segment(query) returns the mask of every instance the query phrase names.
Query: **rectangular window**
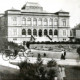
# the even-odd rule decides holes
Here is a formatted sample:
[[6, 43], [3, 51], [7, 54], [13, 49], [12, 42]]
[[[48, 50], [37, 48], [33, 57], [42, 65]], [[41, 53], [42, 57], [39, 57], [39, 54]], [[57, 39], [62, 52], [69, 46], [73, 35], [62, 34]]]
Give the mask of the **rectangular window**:
[[17, 34], [17, 29], [13, 29], [13, 35], [16, 36]]
[[66, 26], [66, 21], [63, 21], [63, 26]]
[[17, 38], [13, 38], [13, 40], [17, 40]]
[[31, 18], [28, 18], [27, 21], [27, 25], [30, 25], [28, 26], [32, 25], [32, 21]]
[[51, 26], [53, 26], [53, 23], [51, 22], [48, 24]]
[[53, 19], [50, 19], [49, 22], [49, 26], [53, 26]]
[[58, 26], [58, 22], [56, 20], [54, 23], [54, 26]]
[[37, 21], [33, 21], [33, 25], [36, 26], [37, 26]]
[[39, 19], [38, 21], [38, 25], [41, 26], [42, 26], [42, 19]]
[[63, 30], [63, 36], [66, 36], [66, 30]]
[[17, 18], [15, 17], [13, 17], [13, 25], [17, 25]]

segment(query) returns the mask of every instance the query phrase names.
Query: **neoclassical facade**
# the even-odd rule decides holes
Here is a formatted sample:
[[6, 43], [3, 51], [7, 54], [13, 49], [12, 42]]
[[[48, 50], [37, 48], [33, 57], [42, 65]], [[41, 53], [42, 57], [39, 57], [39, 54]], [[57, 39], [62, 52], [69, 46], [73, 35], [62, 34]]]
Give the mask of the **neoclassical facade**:
[[[37, 3], [28, 2], [20, 9], [22, 10], [17, 10], [13, 8], [9, 10], [6, 10], [4, 14], [0, 16], [0, 25], [1, 29], [0, 34], [2, 37], [6, 37], [8, 41], [12, 41], [16, 43], [21, 44], [24, 42], [22, 41], [37, 41], [35, 42], [40, 41], [54, 41], [52, 42], [57, 41], [55, 42], [62, 41], [68, 41], [69, 39], [70, 33], [69, 18], [69, 12], [66, 12], [61, 10], [55, 13], [49, 13], [43, 10], [43, 7], [41, 6]], [[2, 33], [3, 31], [3, 35]]]

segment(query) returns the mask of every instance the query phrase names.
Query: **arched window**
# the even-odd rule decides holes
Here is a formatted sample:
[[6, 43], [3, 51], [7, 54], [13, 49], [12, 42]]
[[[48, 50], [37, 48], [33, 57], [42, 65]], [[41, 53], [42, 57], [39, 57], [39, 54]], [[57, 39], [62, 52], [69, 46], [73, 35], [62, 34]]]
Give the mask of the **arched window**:
[[49, 25], [52, 26], [53, 24], [53, 19], [50, 18], [49, 21]]
[[39, 33], [40, 38], [42, 35], [42, 30], [40, 28]]
[[22, 29], [22, 35], [26, 35], [26, 30], [24, 29]]
[[31, 35], [31, 29], [28, 29], [28, 35]]
[[58, 31], [56, 30], [54, 30], [54, 35], [58, 35]]
[[47, 26], [48, 24], [48, 22], [46, 18], [44, 20], [44, 26]]
[[58, 26], [58, 20], [56, 18], [54, 21], [54, 25], [57, 26]]
[[46, 29], [44, 31], [44, 35], [48, 35], [46, 34], [48, 33]]
[[33, 31], [33, 35], [37, 35], [37, 30], [35, 28]]
[[33, 20], [33, 25], [36, 26], [37, 26], [37, 19], [35, 17]]
[[52, 35], [53, 33], [51, 29], [49, 31], [49, 35]]
[[27, 25], [31, 25], [31, 18], [27, 18]]
[[22, 21], [22, 25], [26, 25], [26, 18], [23, 18]]
[[39, 18], [38, 23], [39, 26], [43, 25], [42, 24], [42, 20], [43, 19]]

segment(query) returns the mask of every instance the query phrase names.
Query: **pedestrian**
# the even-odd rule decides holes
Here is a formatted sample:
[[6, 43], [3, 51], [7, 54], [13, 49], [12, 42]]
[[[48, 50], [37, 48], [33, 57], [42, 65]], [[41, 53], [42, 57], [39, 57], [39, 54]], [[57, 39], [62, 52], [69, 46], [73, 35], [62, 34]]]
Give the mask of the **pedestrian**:
[[65, 59], [64, 55], [62, 53], [61, 55], [61, 59]]
[[19, 53], [18, 52], [15, 48], [14, 52], [14, 56], [15, 56]]
[[64, 49], [64, 56], [66, 56], [66, 51]]

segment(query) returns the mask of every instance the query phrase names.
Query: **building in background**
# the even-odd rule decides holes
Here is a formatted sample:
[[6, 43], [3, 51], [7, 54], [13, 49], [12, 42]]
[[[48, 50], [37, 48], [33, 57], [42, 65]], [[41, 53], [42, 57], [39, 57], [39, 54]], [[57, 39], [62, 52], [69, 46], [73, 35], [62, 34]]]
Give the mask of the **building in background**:
[[55, 13], [51, 13], [44, 11], [42, 6], [41, 6], [37, 3], [28, 2], [20, 9], [22, 10], [17, 10], [13, 8], [9, 10], [6, 10], [4, 14], [2, 15], [1, 13], [0, 20], [0, 35], [3, 40], [4, 38], [8, 40], [9, 41], [15, 42], [16, 43], [21, 44], [25, 41], [37, 41], [35, 42], [39, 41], [41, 42], [42, 41], [54, 41], [52, 42], [57, 41], [55, 42], [62, 41], [67, 41], [69, 40], [70, 32], [69, 17], [69, 12], [64, 12], [66, 11], [61, 10]]
[[74, 41], [80, 42], [80, 24], [76, 25], [71, 31], [72, 35], [73, 38], [71, 39]]

